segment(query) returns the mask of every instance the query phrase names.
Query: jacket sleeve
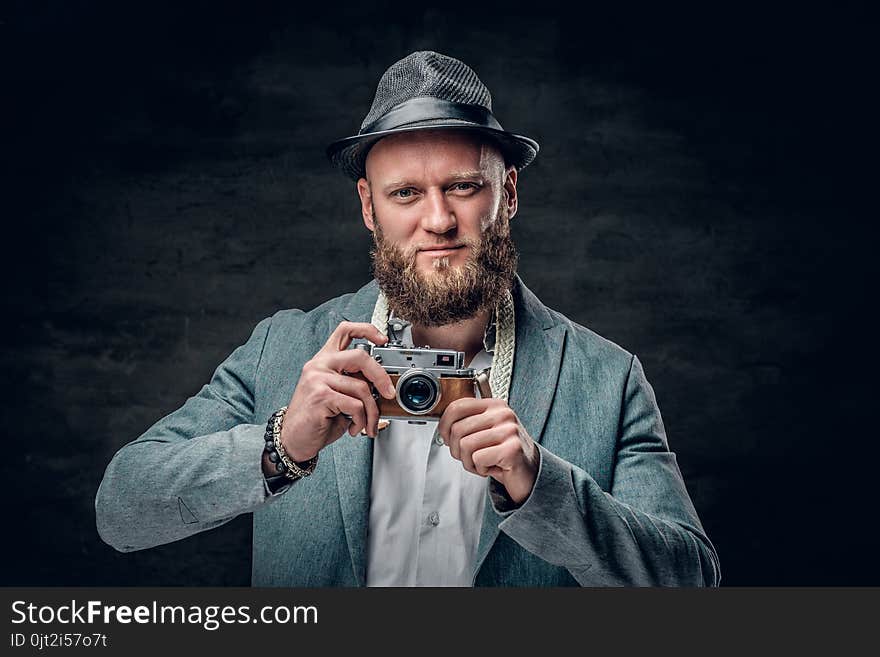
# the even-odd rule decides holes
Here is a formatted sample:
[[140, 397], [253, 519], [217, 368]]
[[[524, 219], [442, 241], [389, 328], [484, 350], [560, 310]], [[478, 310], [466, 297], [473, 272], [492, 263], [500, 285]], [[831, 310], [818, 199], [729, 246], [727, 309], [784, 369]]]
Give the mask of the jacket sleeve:
[[674, 453], [670, 452], [654, 393], [637, 358], [632, 357], [624, 395], [611, 492], [605, 492], [586, 471], [562, 459], [539, 444], [540, 464], [535, 485], [529, 497], [516, 510], [504, 510], [496, 493], [492, 495], [494, 510], [504, 516], [498, 527], [527, 550], [553, 564], [566, 568], [581, 585], [662, 586], [717, 586], [721, 580], [717, 554], [704, 531], [685, 487]]
[[137, 439], [121, 448], [108, 465], [95, 499], [97, 529], [102, 539], [117, 550], [125, 552], [143, 549], [175, 541], [218, 526], [243, 513], [252, 511], [267, 499], [268, 491], [261, 469], [261, 456], [266, 418], [255, 418], [253, 393], [256, 373], [272, 319], [268, 318], [258, 324], [248, 341], [232, 353], [216, 370], [210, 382], [180, 408], [158, 422]]

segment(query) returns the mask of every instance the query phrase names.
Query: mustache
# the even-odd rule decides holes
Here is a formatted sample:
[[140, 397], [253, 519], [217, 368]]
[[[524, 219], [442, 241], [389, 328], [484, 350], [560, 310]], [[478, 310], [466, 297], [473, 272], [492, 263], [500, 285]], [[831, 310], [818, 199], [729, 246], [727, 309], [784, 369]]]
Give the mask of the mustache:
[[438, 250], [443, 249], [466, 248], [470, 250], [472, 254], [476, 252], [480, 245], [480, 241], [467, 237], [463, 237], [452, 241], [437, 240], [433, 240], [429, 242], [421, 242], [409, 247], [405, 249], [401, 249], [401, 253], [407, 261], [414, 261], [418, 253], [424, 250]]

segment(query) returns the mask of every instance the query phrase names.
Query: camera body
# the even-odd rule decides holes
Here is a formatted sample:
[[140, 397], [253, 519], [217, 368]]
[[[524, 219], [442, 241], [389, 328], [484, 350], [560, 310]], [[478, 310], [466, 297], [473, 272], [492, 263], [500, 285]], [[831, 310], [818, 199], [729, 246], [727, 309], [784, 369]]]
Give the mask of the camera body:
[[368, 352], [388, 373], [396, 392], [395, 398], [390, 400], [383, 398], [374, 390], [373, 395], [376, 400], [381, 419], [410, 419], [437, 420], [451, 402], [464, 397], [474, 398], [478, 389], [483, 397], [490, 396], [488, 382], [488, 370], [479, 371], [464, 367], [465, 352], [404, 345], [395, 339], [382, 347], [362, 342], [354, 343], [352, 348], [358, 348]]

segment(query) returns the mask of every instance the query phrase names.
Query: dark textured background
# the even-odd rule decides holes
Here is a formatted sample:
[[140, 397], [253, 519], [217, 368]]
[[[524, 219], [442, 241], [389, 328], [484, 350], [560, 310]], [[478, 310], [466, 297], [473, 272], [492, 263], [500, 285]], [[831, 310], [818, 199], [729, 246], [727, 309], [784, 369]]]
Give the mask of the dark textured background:
[[857, 12], [798, 14], [715, 7], [709, 13], [584, 9], [580, 13], [471, 4], [433, 9], [379, 2], [363, 8], [302, 9], [290, 3], [24, 3], [2, 15], [3, 73], [4, 340], [1, 354], [5, 547], [1, 584], [248, 584], [250, 517], [179, 543], [135, 554], [119, 555], [98, 540], [92, 500], [112, 453], [193, 394], [258, 321], [281, 307], [309, 308], [368, 280], [368, 235], [360, 222], [353, 185], [329, 167], [323, 153], [326, 143], [356, 131], [383, 69], [412, 50], [430, 47], [471, 64], [493, 92], [496, 113], [506, 128], [537, 138], [543, 151], [520, 179], [520, 211], [514, 222], [524, 279], [545, 303], [640, 355], [657, 394], [671, 440], [699, 513], [720, 554], [724, 584], [880, 584], [874, 462], [872, 326], [864, 320], [875, 301], [869, 203], [858, 200], [876, 167], [863, 143], [868, 114], [859, 94], [870, 82], [866, 17]]

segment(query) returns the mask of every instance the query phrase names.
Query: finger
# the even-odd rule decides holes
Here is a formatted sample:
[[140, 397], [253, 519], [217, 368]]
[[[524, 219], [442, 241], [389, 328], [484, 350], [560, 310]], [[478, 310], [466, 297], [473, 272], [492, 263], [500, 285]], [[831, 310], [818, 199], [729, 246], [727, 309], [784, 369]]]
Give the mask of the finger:
[[[446, 429], [446, 435], [440, 434], [449, 447], [451, 455], [457, 460], [464, 462], [464, 458], [462, 453], [463, 449], [461, 443], [464, 438], [468, 437], [470, 432], [463, 430], [465, 421], [474, 416], [466, 416], [454, 422]], [[476, 416], [481, 416], [484, 414], [480, 413]]]
[[366, 413], [366, 427], [368, 435], [375, 437], [378, 430], [379, 411], [375, 400], [372, 395], [370, 385], [364, 380], [332, 372], [327, 374], [327, 385], [332, 389], [351, 397], [359, 399], [362, 403]]
[[333, 436], [333, 440], [329, 441], [327, 444], [347, 433], [351, 436], [350, 431], [354, 425], [349, 416], [342, 414], [340, 414], [333, 419], [331, 427], [331, 435]]
[[462, 417], [451, 424], [448, 431], [451, 436], [456, 436], [460, 438], [484, 430], [489, 429], [502, 423], [502, 418], [489, 407], [482, 412]]
[[503, 442], [505, 437], [504, 429], [493, 427], [488, 429], [471, 434], [464, 435], [459, 441], [460, 459], [466, 470], [479, 474], [484, 474], [477, 469], [474, 454]]
[[461, 461], [459, 438], [445, 437], [441, 434], [440, 434], [447, 446], [452, 457], [457, 460]]
[[366, 425], [366, 414], [364, 406], [360, 399], [354, 398], [339, 392], [331, 391], [326, 407], [333, 417], [343, 414], [351, 418], [351, 424], [348, 429], [349, 433], [353, 436], [360, 432]]
[[325, 344], [318, 353], [332, 353], [347, 350], [351, 342], [355, 338], [361, 338], [366, 339], [376, 344], [385, 344], [387, 337], [383, 334], [374, 326], [368, 323], [358, 323], [345, 321], [340, 323], [332, 333]]
[[451, 440], [450, 430], [453, 424], [466, 417], [480, 413], [487, 409], [494, 400], [490, 399], [462, 398], [450, 403], [441, 416], [439, 421], [437, 430], [441, 437], [449, 444]]
[[380, 365], [364, 351], [356, 349], [330, 354], [322, 361], [326, 366], [339, 373], [345, 372], [349, 373], [358, 372], [362, 373], [366, 379], [372, 383], [383, 397], [390, 399], [395, 398], [395, 389], [388, 374], [381, 365]]
[[485, 476], [492, 476], [497, 477], [507, 472], [511, 469], [510, 459], [510, 448], [503, 444], [495, 444], [475, 450], [471, 455], [471, 459], [476, 473]]

